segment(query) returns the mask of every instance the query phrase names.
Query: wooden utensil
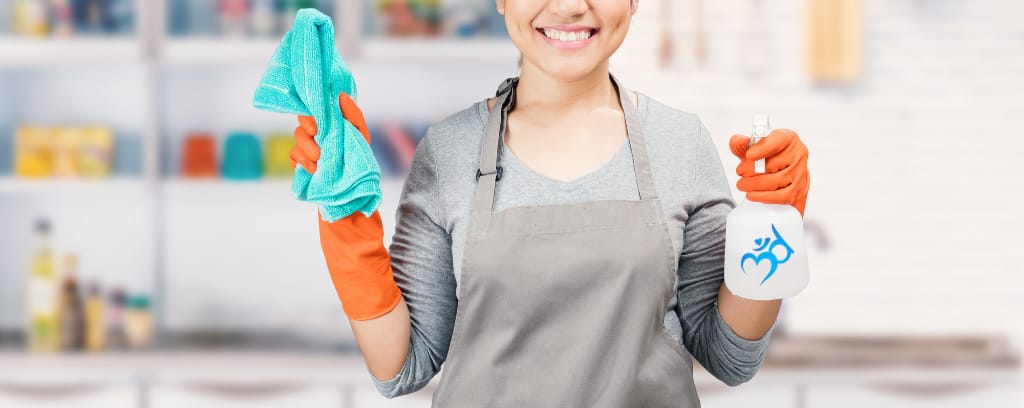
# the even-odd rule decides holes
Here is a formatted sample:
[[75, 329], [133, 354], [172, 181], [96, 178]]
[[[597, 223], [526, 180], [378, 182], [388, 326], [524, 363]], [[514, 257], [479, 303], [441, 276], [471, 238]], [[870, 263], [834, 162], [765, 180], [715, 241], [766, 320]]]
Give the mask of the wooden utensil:
[[671, 65], [674, 54], [674, 46], [672, 36], [672, 28], [671, 5], [672, 0], [662, 0], [662, 15], [661, 21], [662, 29], [658, 54], [659, 62], [662, 69], [666, 69]]
[[693, 0], [694, 36], [694, 56], [698, 65], [704, 65], [707, 60], [707, 44], [704, 9], [704, 4], [703, 0]]
[[860, 0], [806, 0], [807, 14], [807, 70], [812, 80], [825, 83], [846, 83], [854, 81], [860, 76], [862, 67], [862, 13]]

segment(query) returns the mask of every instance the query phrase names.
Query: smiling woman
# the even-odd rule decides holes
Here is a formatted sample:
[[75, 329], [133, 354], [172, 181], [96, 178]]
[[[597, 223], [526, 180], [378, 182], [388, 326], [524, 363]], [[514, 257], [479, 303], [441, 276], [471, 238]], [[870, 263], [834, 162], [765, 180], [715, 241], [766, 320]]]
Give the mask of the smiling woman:
[[[781, 302], [738, 299], [723, 285], [725, 222], [735, 203], [713, 140], [699, 118], [627, 89], [609, 70], [609, 58], [623, 42], [639, 3], [633, 0], [495, 0], [513, 41], [522, 53], [521, 75], [503, 80], [493, 98], [483, 99], [431, 126], [418, 145], [400, 200], [392, 243], [385, 257], [379, 257], [380, 222], [357, 215], [351, 220], [320, 224], [324, 253], [330, 267], [361, 275], [354, 286], [335, 285], [339, 293], [362, 291], [374, 313], [349, 321], [379, 392], [389, 398], [421, 390], [445, 365], [432, 405], [444, 407], [521, 406], [538, 407], [699, 407], [691, 356], [720, 381], [735, 386], [751, 379], [762, 363]], [[770, 159], [772, 185], [789, 186], [790, 167], [805, 166], [807, 159], [783, 154]], [[293, 157], [301, 163], [319, 155], [312, 131], [299, 127]], [[795, 139], [769, 134], [770, 152], [797, 151], [785, 147]], [[345, 117], [358, 122], [362, 114], [350, 102], [341, 106]], [[394, 306], [389, 306], [395, 284], [401, 290]]]

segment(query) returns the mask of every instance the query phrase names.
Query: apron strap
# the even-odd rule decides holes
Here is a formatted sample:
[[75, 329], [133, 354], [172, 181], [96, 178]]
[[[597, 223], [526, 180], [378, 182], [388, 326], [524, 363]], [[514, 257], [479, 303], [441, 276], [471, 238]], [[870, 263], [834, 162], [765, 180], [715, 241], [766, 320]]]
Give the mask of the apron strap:
[[622, 86], [620, 82], [614, 75], [610, 74], [613, 84], [617, 88], [624, 114], [626, 123], [629, 147], [631, 151], [638, 190], [641, 200], [658, 199], [647, 151], [648, 146], [646, 140], [638, 109], [628, 95], [630, 91], [627, 87]]
[[[503, 81], [496, 93], [497, 99], [492, 107], [490, 108], [481, 146], [480, 166], [476, 174], [477, 185], [474, 201], [473, 210], [490, 212], [493, 207], [495, 185], [502, 177], [502, 168], [497, 163], [503, 136], [506, 130], [508, 113], [515, 104], [515, 93], [519, 78], [514, 76]], [[626, 121], [627, 139], [632, 156], [640, 200], [658, 199], [647, 153], [647, 146], [637, 108], [628, 95], [628, 90], [620, 85], [616, 77], [610, 74], [611, 79], [618, 92]]]
[[514, 103], [515, 91], [518, 81], [518, 77], [506, 79], [501, 85], [496, 93], [497, 99], [494, 104], [489, 110], [488, 118], [483, 137], [481, 152], [480, 167], [476, 172], [477, 185], [473, 209], [491, 211], [493, 204], [493, 200], [496, 181], [500, 180], [502, 168], [496, 165], [500, 148], [501, 139], [506, 127], [508, 111]]

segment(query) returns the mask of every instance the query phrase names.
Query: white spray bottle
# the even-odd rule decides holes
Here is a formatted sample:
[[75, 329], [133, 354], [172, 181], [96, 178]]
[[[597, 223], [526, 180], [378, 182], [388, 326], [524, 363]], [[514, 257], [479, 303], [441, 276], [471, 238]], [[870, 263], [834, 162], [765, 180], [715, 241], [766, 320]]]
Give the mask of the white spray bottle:
[[[771, 300], [794, 296], [802, 291], [808, 284], [809, 274], [802, 218], [799, 212], [791, 205], [768, 204], [744, 200], [728, 216], [727, 223], [725, 257], [725, 284], [733, 294], [752, 300]], [[749, 146], [754, 146], [760, 139], [766, 137], [771, 131], [767, 114], [757, 114], [754, 118], [754, 125]], [[755, 161], [755, 173], [765, 173], [765, 159]]]

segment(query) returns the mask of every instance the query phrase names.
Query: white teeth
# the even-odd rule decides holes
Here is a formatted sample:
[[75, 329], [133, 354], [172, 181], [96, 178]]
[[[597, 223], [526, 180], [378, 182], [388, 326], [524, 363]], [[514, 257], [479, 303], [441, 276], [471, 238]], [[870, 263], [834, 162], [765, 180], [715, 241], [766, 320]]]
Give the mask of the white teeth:
[[544, 35], [552, 39], [565, 42], [569, 42], [580, 41], [588, 39], [592, 36], [590, 31], [571, 32], [565, 32], [547, 28], [543, 28]]

